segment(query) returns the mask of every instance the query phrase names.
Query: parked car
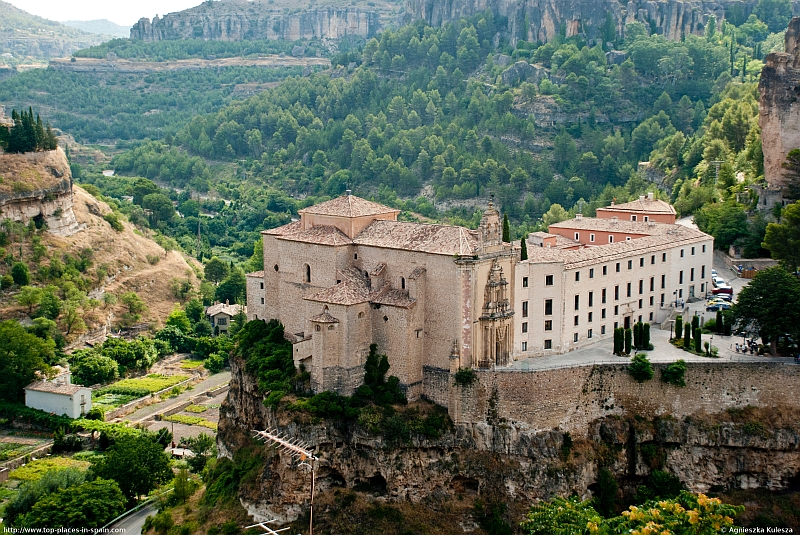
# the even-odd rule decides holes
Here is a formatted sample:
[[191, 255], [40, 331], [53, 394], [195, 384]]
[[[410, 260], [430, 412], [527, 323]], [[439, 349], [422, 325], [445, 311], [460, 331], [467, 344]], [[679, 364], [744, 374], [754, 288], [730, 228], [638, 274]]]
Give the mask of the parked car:
[[722, 294], [727, 294], [731, 296], [733, 295], [733, 288], [727, 285], [723, 286], [716, 286], [718, 287], [712, 289], [712, 293], [715, 295]]
[[712, 268], [711, 270], [711, 274], [712, 278], [716, 277], [717, 275], [717, 270]]
[[715, 296], [707, 302], [707, 306], [710, 306], [716, 304], [724, 303], [728, 303], [728, 301], [727, 301], [721, 297], [719, 297], [723, 295], [727, 296], [727, 294], [719, 294], [719, 296]]
[[715, 287], [726, 285], [726, 282], [720, 277], [715, 275], [713, 276], [712, 277], [712, 282]]
[[732, 307], [729, 303], [723, 302], [715, 302], [717, 303], [710, 304], [706, 307], [706, 311], [710, 311], [715, 312], [719, 310], [728, 310]]

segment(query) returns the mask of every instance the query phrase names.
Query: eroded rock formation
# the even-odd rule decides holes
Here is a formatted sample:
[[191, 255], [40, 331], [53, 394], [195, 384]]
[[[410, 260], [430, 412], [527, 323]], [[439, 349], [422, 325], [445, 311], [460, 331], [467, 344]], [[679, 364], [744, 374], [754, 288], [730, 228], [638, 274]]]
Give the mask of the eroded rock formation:
[[[681, 0], [657, 1], [647, 0], [631, 0], [626, 3], [615, 0], [469, 0], [456, 2], [441, 0], [408, 0], [406, 11], [410, 19], [421, 18], [435, 26], [464, 17], [468, 17], [488, 9], [499, 16], [508, 17], [509, 24], [508, 33], [512, 39], [523, 38], [529, 41], [547, 42], [563, 30], [567, 37], [582, 33], [590, 42], [602, 40], [605, 26], [609, 18], [618, 36], [623, 36], [627, 24], [636, 21], [653, 26], [656, 32], [670, 39], [677, 40], [688, 34], [702, 35], [710, 15], [714, 15], [719, 22], [724, 18], [725, 7], [733, 1]], [[748, 15], [756, 4], [756, 0], [748, 0], [744, 2]]]
[[18, 154], [0, 154], [0, 220], [9, 219], [27, 224], [32, 220], [40, 224], [45, 222], [50, 233], [62, 236], [70, 236], [81, 229], [73, 211], [72, 175], [63, 149], [59, 148], [53, 151]]
[[[565, 446], [566, 433], [558, 429], [537, 431], [531, 426], [487, 414], [486, 422], [457, 424], [436, 440], [413, 438], [409, 443], [392, 443], [357, 424], [330, 420], [314, 423], [301, 415], [276, 414], [264, 407], [254, 379], [244, 371], [241, 359], [233, 359], [230, 392], [220, 411], [218, 446], [220, 455], [231, 459], [239, 448], [252, 447], [252, 430], [272, 428], [312, 445], [320, 458], [317, 476], [317, 490], [323, 493], [333, 488], [360, 488], [390, 501], [409, 501], [423, 507], [452, 500], [499, 500], [505, 503], [530, 504], [533, 499], [577, 494], [588, 498], [591, 486], [597, 479], [598, 459], [602, 458], [629, 494], [654, 468], [663, 468], [678, 476], [691, 491], [707, 491], [714, 488], [787, 488], [800, 470], [800, 412], [788, 407], [779, 418], [757, 412], [740, 421], [729, 417], [736, 412], [677, 419], [668, 415], [643, 418], [608, 416], [590, 422], [583, 438], [575, 438], [572, 448]], [[286, 455], [264, 450], [257, 476], [240, 490], [240, 502], [256, 519], [275, 518], [282, 523], [294, 520], [307, 509], [309, 475]]]
[[236, 41], [255, 39], [287, 40], [292, 41], [303, 39], [339, 39], [348, 35], [371, 39], [381, 27], [378, 12], [354, 7], [341, 8], [323, 7], [289, 14], [273, 11], [266, 3], [204, 2], [200, 6], [152, 19], [143, 18], [131, 28], [130, 37], [137, 40], [152, 41], [198, 38], [209, 40]]
[[768, 55], [759, 81], [759, 123], [762, 133], [762, 148], [764, 156], [764, 176], [771, 189], [776, 189], [786, 185], [782, 165], [789, 151], [800, 147], [800, 17], [795, 17], [790, 23], [785, 36], [785, 52], [775, 52]]

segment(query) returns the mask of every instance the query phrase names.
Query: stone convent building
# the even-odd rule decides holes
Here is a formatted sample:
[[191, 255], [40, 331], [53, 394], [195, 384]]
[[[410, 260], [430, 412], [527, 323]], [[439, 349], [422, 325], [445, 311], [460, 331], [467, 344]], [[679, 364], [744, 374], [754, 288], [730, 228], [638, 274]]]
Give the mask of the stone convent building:
[[397, 221], [398, 210], [348, 194], [299, 211], [301, 220], [263, 232], [264, 270], [247, 275], [248, 319], [280, 319], [293, 346], [294, 364], [306, 366], [315, 391], [333, 390], [348, 396], [363, 382], [363, 366], [372, 343], [388, 356], [391, 370], [412, 400], [424, 395], [445, 405], [449, 376], [460, 367], [485, 368], [504, 367], [517, 359], [564, 352], [612, 337], [613, 327], [635, 321], [660, 322], [673, 312], [673, 302], [706, 293], [713, 254], [713, 238], [695, 229], [675, 224], [675, 210], [667, 203], [649, 197], [599, 210], [597, 218], [577, 218], [550, 226], [549, 233], [532, 233], [527, 240], [529, 259], [520, 262], [520, 249], [502, 241], [500, 214], [492, 205], [485, 211], [478, 229]]
[[452, 368], [504, 366], [510, 362], [514, 348], [513, 315], [513, 269], [519, 253], [503, 242], [500, 213], [491, 206], [484, 214], [478, 231], [460, 227], [397, 221], [398, 210], [348, 194], [299, 211], [300, 220], [263, 233], [265, 271], [248, 274], [247, 298], [249, 319], [279, 319], [285, 327], [287, 337], [293, 344], [294, 364], [306, 366], [314, 391], [333, 390], [349, 396], [363, 381], [363, 366], [372, 343], [388, 356], [391, 374], [398, 377], [410, 400], [423, 394], [423, 371], [448, 376]]

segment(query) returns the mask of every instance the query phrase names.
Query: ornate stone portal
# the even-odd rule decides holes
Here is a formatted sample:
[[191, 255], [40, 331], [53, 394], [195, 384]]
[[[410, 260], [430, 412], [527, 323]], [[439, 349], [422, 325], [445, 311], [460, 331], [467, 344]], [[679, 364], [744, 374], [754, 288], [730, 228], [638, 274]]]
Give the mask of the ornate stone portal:
[[484, 302], [480, 319], [480, 330], [483, 338], [482, 357], [478, 362], [478, 368], [490, 368], [494, 366], [505, 366], [509, 364], [512, 347], [512, 318], [514, 313], [510, 304], [508, 288], [508, 282], [504, 276], [503, 270], [496, 259], [494, 259], [484, 291]]

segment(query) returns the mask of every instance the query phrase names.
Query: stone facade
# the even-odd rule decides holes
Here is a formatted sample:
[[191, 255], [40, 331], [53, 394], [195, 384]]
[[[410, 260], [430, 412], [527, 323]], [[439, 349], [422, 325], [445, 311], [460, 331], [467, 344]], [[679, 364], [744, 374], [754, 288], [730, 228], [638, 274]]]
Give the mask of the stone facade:
[[511, 359], [513, 350], [513, 312], [514, 265], [518, 254], [509, 243], [502, 243], [500, 213], [491, 206], [485, 213], [479, 231], [458, 227], [397, 222], [399, 211], [348, 195], [300, 211], [301, 220], [263, 233], [265, 270], [261, 276], [248, 276], [248, 287], [249, 319], [280, 319], [293, 346], [295, 365], [303, 364], [310, 373], [314, 391], [331, 390], [350, 395], [363, 381], [363, 366], [372, 343], [389, 358], [390, 374], [398, 377], [410, 400], [424, 395], [424, 367], [449, 373], [452, 368], [505, 366]]

